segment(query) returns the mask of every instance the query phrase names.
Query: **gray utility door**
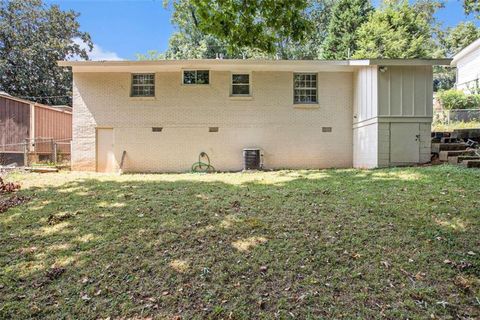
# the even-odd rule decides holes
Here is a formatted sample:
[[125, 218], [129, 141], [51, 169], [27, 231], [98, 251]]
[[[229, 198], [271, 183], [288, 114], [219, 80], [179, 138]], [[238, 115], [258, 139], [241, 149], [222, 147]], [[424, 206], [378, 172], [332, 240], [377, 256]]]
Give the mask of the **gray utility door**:
[[97, 172], [114, 172], [115, 168], [114, 144], [113, 135], [113, 129], [109, 128], [97, 128], [97, 134], [96, 132], [97, 142]]
[[420, 157], [420, 138], [419, 123], [390, 123], [390, 162], [394, 164], [396, 163], [400, 164], [419, 163]]

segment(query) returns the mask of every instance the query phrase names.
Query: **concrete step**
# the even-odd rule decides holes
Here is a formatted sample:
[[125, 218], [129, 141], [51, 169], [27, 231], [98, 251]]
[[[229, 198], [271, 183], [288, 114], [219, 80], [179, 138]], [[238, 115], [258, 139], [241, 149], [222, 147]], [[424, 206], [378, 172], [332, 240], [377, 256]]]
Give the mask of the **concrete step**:
[[449, 159], [449, 157], [460, 156], [474, 156], [476, 155], [474, 151], [466, 150], [450, 150], [448, 151], [440, 151], [439, 154], [439, 160], [442, 161], [448, 161]]
[[439, 154], [441, 151], [460, 150], [466, 150], [467, 147], [466, 147], [465, 143], [432, 143], [431, 146], [431, 152]]
[[467, 160], [465, 161], [464, 161], [460, 164], [468, 168], [480, 168], [480, 160]]
[[464, 162], [462, 161], [473, 160], [480, 160], [480, 157], [478, 156], [451, 156], [449, 157], [448, 158], [448, 162], [451, 164], [458, 164]]

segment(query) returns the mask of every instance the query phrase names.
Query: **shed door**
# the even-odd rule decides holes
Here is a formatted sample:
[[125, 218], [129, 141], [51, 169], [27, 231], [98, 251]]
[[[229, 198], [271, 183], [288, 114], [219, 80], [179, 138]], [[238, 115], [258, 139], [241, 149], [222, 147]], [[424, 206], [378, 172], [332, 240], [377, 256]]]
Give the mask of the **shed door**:
[[113, 129], [109, 128], [97, 128], [97, 172], [114, 172], [115, 168], [114, 146], [113, 135]]
[[419, 123], [390, 123], [390, 162], [394, 164], [409, 163], [418, 163], [420, 158]]

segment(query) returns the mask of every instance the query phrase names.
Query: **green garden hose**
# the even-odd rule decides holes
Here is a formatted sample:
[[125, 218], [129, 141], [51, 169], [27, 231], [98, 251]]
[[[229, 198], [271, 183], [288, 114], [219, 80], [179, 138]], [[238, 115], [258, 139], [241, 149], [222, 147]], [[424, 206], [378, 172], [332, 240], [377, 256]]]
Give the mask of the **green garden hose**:
[[[201, 152], [198, 158], [198, 162], [194, 163], [191, 168], [191, 171], [197, 173], [207, 173], [214, 172], [215, 168], [210, 164], [210, 159], [207, 153], [203, 152]], [[202, 159], [206, 160], [206, 162], [202, 161]]]

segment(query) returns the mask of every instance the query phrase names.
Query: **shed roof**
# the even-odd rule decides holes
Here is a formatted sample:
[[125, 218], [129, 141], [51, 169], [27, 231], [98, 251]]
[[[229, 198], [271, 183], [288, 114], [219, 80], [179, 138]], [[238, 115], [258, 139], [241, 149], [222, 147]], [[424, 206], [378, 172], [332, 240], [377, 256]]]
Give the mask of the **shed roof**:
[[480, 48], [480, 38], [479, 38], [463, 49], [454, 56], [451, 64], [453, 65], [451, 66], [456, 66], [459, 60], [461, 59], [470, 53], [479, 48]]
[[265, 71], [352, 71], [362, 66], [378, 65], [385, 66], [410, 66], [433, 65], [449, 65], [452, 59], [375, 59], [353, 60], [266, 60], [244, 59], [195, 59], [193, 60], [167, 60], [145, 61], [59, 61], [57, 65], [65, 67], [72, 67], [74, 72], [135, 72], [158, 71], [175, 71], [183, 69], [196, 68], [207, 68], [211, 70], [239, 70], [243, 69]]
[[45, 108], [61, 112], [71, 113], [72, 110], [70, 106], [70, 111], [66, 108], [57, 108], [56, 106], [52, 106], [41, 104], [36, 102], [13, 96], [5, 92], [0, 92], [0, 97], [20, 102], [25, 104], [32, 105], [43, 108]]

